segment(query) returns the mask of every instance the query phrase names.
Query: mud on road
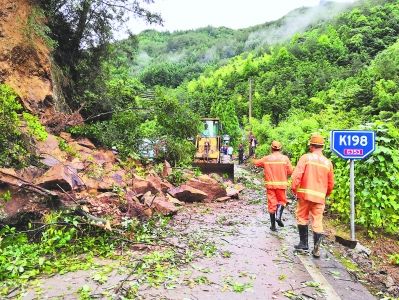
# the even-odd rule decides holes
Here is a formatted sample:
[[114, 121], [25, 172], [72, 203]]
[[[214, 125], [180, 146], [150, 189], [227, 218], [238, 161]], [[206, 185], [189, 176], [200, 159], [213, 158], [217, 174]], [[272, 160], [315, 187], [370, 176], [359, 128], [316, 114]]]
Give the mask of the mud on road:
[[[285, 226], [274, 233], [270, 231], [268, 215], [265, 210], [265, 204], [263, 188], [255, 187], [247, 189], [238, 199], [222, 203], [196, 204], [187, 205], [174, 218], [171, 225], [178, 234], [170, 239], [170, 243], [177, 246], [184, 244], [184, 236], [197, 235], [208, 242], [204, 257], [195, 258], [190, 263], [180, 265], [179, 271], [171, 281], [158, 286], [138, 284], [135, 297], [139, 299], [307, 299], [360, 299], [364, 300], [375, 299], [361, 283], [346, 270], [325, 246], [322, 250], [322, 257], [317, 260], [306, 254], [296, 255], [292, 250], [298, 239], [294, 218], [289, 211], [285, 212]], [[100, 284], [95, 279], [96, 270], [78, 271], [42, 280], [36, 286], [41, 288], [31, 289], [22, 299], [116, 299], [110, 291], [115, 291], [114, 287], [126, 280], [133, 280], [129, 275], [129, 267], [114, 261], [100, 261], [99, 265], [112, 267], [105, 281]], [[82, 286], [86, 286], [92, 298], [82, 298]]]

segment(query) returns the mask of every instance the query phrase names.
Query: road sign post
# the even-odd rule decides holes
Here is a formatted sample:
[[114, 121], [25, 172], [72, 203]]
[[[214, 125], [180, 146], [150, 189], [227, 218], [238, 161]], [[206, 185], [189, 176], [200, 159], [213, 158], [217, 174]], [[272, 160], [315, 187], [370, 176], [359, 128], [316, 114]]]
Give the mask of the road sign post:
[[352, 158], [350, 161], [350, 209], [351, 213], [350, 218], [351, 240], [354, 241], [356, 240], [355, 235], [355, 190], [354, 188], [355, 186], [354, 161]]
[[360, 160], [365, 158], [375, 151], [375, 133], [372, 131], [341, 130], [335, 130], [331, 132], [331, 150], [337, 154], [340, 157], [344, 159], [348, 159], [350, 164], [350, 216], [351, 238], [352, 242], [356, 240], [355, 231], [355, 181], [354, 164], [355, 160]]

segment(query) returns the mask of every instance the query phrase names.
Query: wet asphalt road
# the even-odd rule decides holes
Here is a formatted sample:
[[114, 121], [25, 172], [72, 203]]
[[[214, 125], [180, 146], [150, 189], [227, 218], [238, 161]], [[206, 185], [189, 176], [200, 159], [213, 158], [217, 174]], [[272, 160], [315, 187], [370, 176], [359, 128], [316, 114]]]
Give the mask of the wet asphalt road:
[[[306, 254], [296, 255], [293, 250], [293, 246], [298, 242], [298, 238], [293, 216], [287, 211], [285, 215], [285, 228], [279, 228], [278, 233], [272, 233], [269, 228], [270, 224], [263, 204], [250, 204], [252, 199], [260, 196], [255, 193], [248, 193], [240, 200], [222, 204], [218, 203], [208, 204], [208, 213], [201, 213], [201, 208], [191, 208], [189, 212], [196, 216], [190, 223], [191, 230], [198, 228], [203, 232], [209, 233], [209, 238], [217, 244], [218, 254], [210, 258], [203, 258], [186, 268], [192, 279], [202, 276], [206, 276], [210, 283], [197, 285], [191, 288], [182, 285], [170, 290], [163, 288], [146, 290], [141, 293], [145, 299], [274, 299], [329, 299], [367, 300], [375, 298], [360, 283], [353, 280], [350, 275], [328, 250], [323, 247], [321, 259], [315, 259]], [[236, 286], [247, 286], [242, 292], [233, 291]], [[225, 258], [222, 253], [231, 253], [231, 257]], [[177, 217], [184, 218], [184, 212]]]

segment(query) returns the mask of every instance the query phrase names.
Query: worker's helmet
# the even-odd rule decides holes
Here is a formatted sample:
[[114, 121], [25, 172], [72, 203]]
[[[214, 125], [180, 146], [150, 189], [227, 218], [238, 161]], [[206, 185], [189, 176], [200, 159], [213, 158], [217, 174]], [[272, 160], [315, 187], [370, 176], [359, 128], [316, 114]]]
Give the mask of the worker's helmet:
[[272, 142], [271, 147], [273, 150], [281, 150], [282, 146], [282, 145], [278, 140], [277, 142], [276, 140]]
[[313, 133], [309, 141], [308, 145], [315, 145], [324, 146], [325, 141], [323, 136], [319, 135], [321, 134]]

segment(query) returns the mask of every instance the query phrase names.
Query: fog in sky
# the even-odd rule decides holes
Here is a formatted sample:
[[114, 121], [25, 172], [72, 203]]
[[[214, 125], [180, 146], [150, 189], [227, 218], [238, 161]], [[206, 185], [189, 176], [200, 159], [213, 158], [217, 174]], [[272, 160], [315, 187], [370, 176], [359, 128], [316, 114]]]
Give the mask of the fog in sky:
[[[194, 29], [210, 25], [215, 27], [222, 26], [228, 27], [233, 29], [244, 28], [255, 25], [278, 19], [286, 14], [290, 11], [296, 8], [306, 6], [315, 6], [319, 4], [321, 0], [220, 0], [155, 0], [155, 3], [146, 6], [152, 11], [160, 13], [164, 21], [164, 27], [152, 26], [135, 19], [131, 19], [127, 25], [132, 32], [136, 34], [147, 29], [165, 30], [170, 31]], [[338, 2], [354, 2], [354, 0], [334, 0]]]

